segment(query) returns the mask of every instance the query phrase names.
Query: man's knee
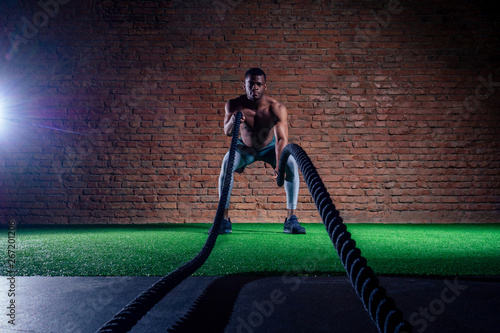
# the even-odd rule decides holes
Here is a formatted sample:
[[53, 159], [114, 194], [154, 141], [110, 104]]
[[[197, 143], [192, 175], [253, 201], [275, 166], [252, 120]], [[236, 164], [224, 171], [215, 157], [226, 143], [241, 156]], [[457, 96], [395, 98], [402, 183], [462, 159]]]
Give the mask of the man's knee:
[[287, 163], [285, 171], [287, 180], [289, 181], [298, 176], [298, 166], [294, 158], [290, 155], [287, 161]]
[[228, 168], [227, 167], [229, 160], [229, 152], [227, 152], [224, 157], [222, 161], [221, 170], [224, 171]]
[[[232, 172], [236, 172], [240, 173], [244, 171], [245, 165], [240, 165], [242, 161], [242, 159], [241, 155], [238, 150], [236, 150], [234, 159], [233, 168]], [[229, 150], [225, 155], [222, 162], [221, 171], [223, 173], [225, 173], [229, 163]]]

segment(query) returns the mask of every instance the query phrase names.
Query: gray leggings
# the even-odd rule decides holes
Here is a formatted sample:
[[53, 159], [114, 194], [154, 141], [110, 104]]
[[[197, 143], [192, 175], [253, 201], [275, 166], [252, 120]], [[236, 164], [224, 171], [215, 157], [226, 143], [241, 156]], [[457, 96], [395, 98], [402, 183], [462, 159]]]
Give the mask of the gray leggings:
[[[259, 150], [245, 146], [241, 140], [239, 140], [235, 154], [235, 159], [233, 168], [233, 172], [242, 172], [246, 166], [256, 161], [263, 161], [271, 165], [274, 169], [276, 166], [275, 139], [267, 146]], [[284, 185], [287, 199], [287, 209], [296, 209], [297, 205], [299, 188], [299, 179], [298, 166], [293, 156], [290, 155], [285, 170], [285, 181]], [[224, 183], [224, 177], [228, 162], [229, 152], [227, 152], [223, 160], [219, 181], [219, 198], [222, 192], [222, 187]], [[230, 204], [230, 198], [234, 181], [234, 175], [231, 173], [231, 181], [227, 203], [225, 208], [228, 209]]]

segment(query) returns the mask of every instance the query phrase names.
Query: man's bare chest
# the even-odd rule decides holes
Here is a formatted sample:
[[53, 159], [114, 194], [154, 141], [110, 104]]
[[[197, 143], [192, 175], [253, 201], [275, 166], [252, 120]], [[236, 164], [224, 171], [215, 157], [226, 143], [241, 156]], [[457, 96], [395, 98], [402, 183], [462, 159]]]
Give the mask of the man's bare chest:
[[245, 116], [244, 128], [249, 131], [252, 132], [258, 131], [262, 129], [270, 129], [274, 127], [276, 123], [275, 118], [268, 108], [264, 109], [256, 110], [246, 109], [242, 110]]

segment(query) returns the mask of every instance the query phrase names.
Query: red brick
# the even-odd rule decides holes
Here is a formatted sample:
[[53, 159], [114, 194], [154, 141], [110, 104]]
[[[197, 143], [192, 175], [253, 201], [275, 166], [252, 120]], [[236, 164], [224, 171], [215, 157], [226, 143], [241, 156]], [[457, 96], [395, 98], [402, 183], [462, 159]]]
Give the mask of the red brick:
[[[290, 141], [300, 144], [310, 156], [345, 217], [352, 222], [497, 222], [500, 176], [499, 149], [498, 87], [492, 92], [482, 86], [479, 77], [499, 79], [498, 46], [490, 41], [498, 39], [498, 28], [481, 15], [476, 4], [463, 0], [446, 3], [447, 12], [438, 4], [405, 4], [403, 13], [393, 14], [389, 23], [375, 32], [364, 29], [379, 24], [369, 13], [382, 7], [375, 1], [353, 1], [348, 4], [361, 15], [341, 15], [333, 27], [330, 2], [314, 1], [304, 6], [294, 3], [277, 5], [264, 1], [257, 10], [250, 1], [219, 11], [210, 4], [188, 0], [181, 9], [168, 5], [164, 9], [147, 0], [132, 12], [148, 21], [131, 23], [132, 16], [103, 12], [113, 32], [104, 40], [93, 31], [77, 29], [80, 18], [92, 18], [90, 7], [79, 8], [72, 29], [61, 15], [35, 37], [48, 45], [75, 35], [72, 45], [59, 47], [56, 53], [44, 48], [37, 51], [37, 62], [31, 61], [25, 44], [8, 65], [12, 75], [26, 78], [33, 90], [17, 97], [25, 101], [26, 119], [39, 125], [84, 133], [79, 135], [22, 123], [0, 152], [2, 205], [21, 221], [32, 223], [116, 223], [203, 222], [212, 218], [218, 199], [217, 184], [222, 158], [229, 148], [230, 139], [222, 135], [224, 103], [242, 92], [242, 75], [248, 67], [261, 65], [268, 74], [268, 92], [289, 109]], [[243, 222], [278, 222], [284, 218], [284, 189], [278, 189], [268, 170], [258, 163], [236, 177], [232, 214]], [[303, 182], [299, 199], [300, 218], [319, 223], [319, 217]], [[463, 25], [450, 25], [438, 36], [435, 27], [422, 25], [422, 17], [433, 17], [442, 22], [452, 22], [458, 13]], [[7, 22], [26, 13], [18, 5], [0, 9], [0, 20]], [[264, 19], [243, 26], [239, 18], [251, 12]], [[61, 6], [61, 14], [76, 14], [76, 6]], [[273, 17], [292, 17], [294, 21], [265, 19], [272, 12]], [[475, 52], [459, 54], [447, 51], [464, 48]], [[59, 66], [54, 73], [54, 64], [68, 64], [68, 60], [79, 66]], [[220, 13], [224, 18], [224, 28], [217, 24]], [[154, 28], [146, 22], [164, 22]], [[127, 40], [126, 50], [117, 35]], [[137, 35], [136, 28], [149, 33]]]

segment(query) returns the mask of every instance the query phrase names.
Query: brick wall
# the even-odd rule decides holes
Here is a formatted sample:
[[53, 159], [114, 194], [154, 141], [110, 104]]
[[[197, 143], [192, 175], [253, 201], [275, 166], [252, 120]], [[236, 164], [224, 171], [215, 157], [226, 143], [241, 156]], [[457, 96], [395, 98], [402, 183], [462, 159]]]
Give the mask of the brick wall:
[[[231, 140], [222, 133], [224, 102], [242, 93], [243, 74], [249, 67], [262, 67], [268, 74], [268, 93], [286, 105], [290, 116], [290, 141], [302, 146], [316, 165], [337, 206], [347, 222], [410, 222], [414, 223], [499, 222], [500, 189], [500, 21], [497, 10], [485, 1], [369, 1], [273, 0], [161, 1], [59, 0], [25, 1], [8, 0], [0, 3], [1, 41], [0, 93], [4, 104], [0, 137], [0, 198], [2, 223], [14, 218], [20, 223], [117, 223], [212, 222], [217, 204], [217, 181], [222, 158]], [[282, 222], [285, 215], [285, 191], [274, 184], [271, 169], [258, 162], [236, 176], [231, 215], [237, 222]], [[300, 183], [299, 218], [307, 223], [320, 221], [304, 182]]]

